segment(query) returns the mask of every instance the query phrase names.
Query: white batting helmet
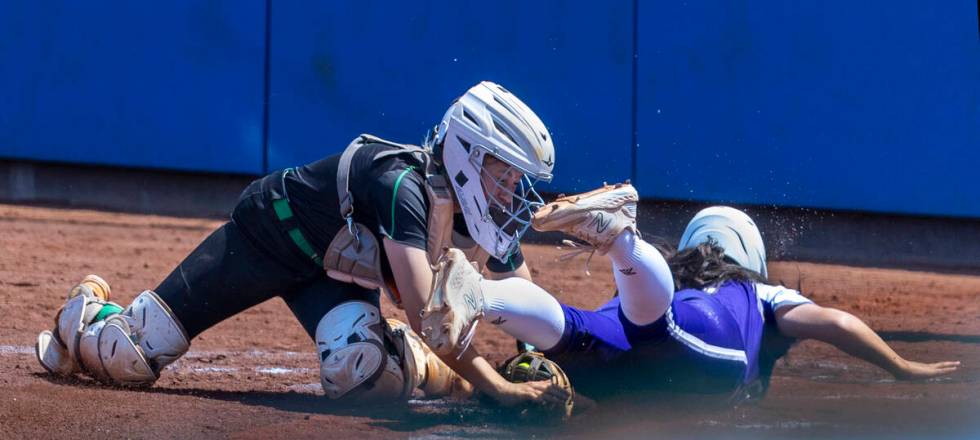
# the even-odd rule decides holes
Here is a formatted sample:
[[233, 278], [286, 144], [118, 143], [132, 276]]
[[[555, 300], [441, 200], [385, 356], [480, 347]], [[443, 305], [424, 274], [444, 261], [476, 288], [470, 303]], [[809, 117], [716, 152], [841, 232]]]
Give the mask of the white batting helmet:
[[744, 212], [734, 208], [725, 206], [713, 206], [702, 210], [695, 215], [687, 226], [677, 248], [681, 250], [696, 246], [713, 238], [725, 251], [725, 255], [741, 266], [759, 273], [767, 278], [766, 255], [764, 244], [759, 230], [754, 221]]
[[[554, 147], [548, 130], [534, 112], [513, 94], [495, 83], [485, 81], [471, 88], [448, 109], [436, 131], [434, 145], [442, 145], [442, 160], [462, 210], [470, 236], [493, 257], [503, 260], [516, 250], [520, 238], [530, 225], [530, 215], [536, 207], [543, 205], [543, 201], [533, 188], [538, 181], [551, 181], [555, 157]], [[504, 176], [519, 172], [522, 177], [516, 187], [506, 184], [500, 176], [487, 176], [484, 167], [484, 159], [487, 154], [510, 166]], [[492, 190], [512, 199], [504, 201], [490, 196]], [[488, 183], [497, 187], [487, 189]]]

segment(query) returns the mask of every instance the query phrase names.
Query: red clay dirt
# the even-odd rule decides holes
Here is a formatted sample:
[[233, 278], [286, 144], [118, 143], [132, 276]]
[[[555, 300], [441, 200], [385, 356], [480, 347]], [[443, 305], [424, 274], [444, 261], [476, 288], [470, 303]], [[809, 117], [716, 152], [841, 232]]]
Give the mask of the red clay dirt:
[[[114, 299], [125, 305], [142, 290], [155, 287], [196, 244], [219, 225], [219, 221], [0, 204], [0, 330], [0, 438], [83, 438], [102, 437], [171, 438], [375, 438], [463, 436], [496, 437], [561, 436], [577, 437], [802, 438], [946, 437], [969, 438], [980, 435], [980, 277], [789, 262], [771, 263], [771, 279], [798, 288], [817, 302], [853, 312], [881, 332], [903, 356], [921, 361], [962, 360], [962, 369], [948, 377], [917, 383], [895, 382], [887, 373], [818, 342], [800, 343], [777, 365], [770, 392], [761, 403], [715, 410], [694, 400], [674, 399], [639, 404], [629, 401], [603, 402], [557, 427], [515, 422], [508, 414], [473, 403], [411, 401], [408, 406], [373, 410], [343, 408], [328, 402], [319, 390], [317, 360], [313, 345], [280, 299], [272, 300], [216, 326], [193, 341], [190, 353], [166, 370], [154, 387], [143, 390], [103, 387], [86, 380], [63, 381], [46, 373], [35, 359], [32, 346], [38, 331], [52, 327], [52, 318], [70, 286], [89, 273], [100, 274], [112, 284]], [[597, 306], [611, 295], [613, 284], [607, 261], [598, 256], [592, 264], [592, 277], [584, 275], [584, 259], [559, 264], [555, 246], [527, 245], [524, 249], [536, 281], [564, 302], [585, 307]], [[494, 363], [513, 354], [513, 340], [490, 325], [481, 326], [476, 345]], [[385, 303], [385, 312], [404, 318], [402, 313]]]

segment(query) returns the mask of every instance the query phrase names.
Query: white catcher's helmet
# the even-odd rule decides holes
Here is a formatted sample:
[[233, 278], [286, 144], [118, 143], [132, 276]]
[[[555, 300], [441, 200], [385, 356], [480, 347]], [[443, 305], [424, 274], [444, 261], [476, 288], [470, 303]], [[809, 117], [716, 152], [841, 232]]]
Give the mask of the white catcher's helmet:
[[[506, 89], [492, 82], [484, 81], [470, 89], [449, 108], [437, 129], [433, 144], [442, 146], [442, 160], [462, 210], [470, 236], [491, 255], [501, 260], [507, 259], [516, 249], [520, 238], [530, 226], [530, 216], [536, 208], [543, 205], [543, 201], [533, 188], [538, 181], [551, 182], [555, 155], [552, 139], [546, 127], [532, 110]], [[510, 166], [507, 175], [518, 170], [523, 176], [515, 188], [506, 188], [502, 181], [486, 174], [483, 161], [487, 154]], [[512, 196], [510, 201], [502, 202], [488, 195], [490, 190], [501, 191]], [[485, 188], [486, 181], [497, 188]]]
[[759, 230], [754, 221], [744, 212], [734, 208], [725, 206], [713, 206], [702, 210], [695, 215], [686, 227], [678, 247], [681, 250], [696, 246], [713, 238], [725, 251], [725, 255], [741, 266], [759, 273], [767, 278], [766, 254], [764, 244]]

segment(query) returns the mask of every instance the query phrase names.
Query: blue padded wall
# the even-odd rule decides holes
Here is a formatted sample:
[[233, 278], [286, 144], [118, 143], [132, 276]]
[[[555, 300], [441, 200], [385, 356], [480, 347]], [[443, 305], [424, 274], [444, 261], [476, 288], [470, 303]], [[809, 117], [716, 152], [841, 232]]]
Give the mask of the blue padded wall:
[[357, 134], [364, 132], [416, 144], [457, 96], [482, 79], [500, 82], [527, 102], [551, 129], [557, 148], [554, 191], [575, 192], [633, 176], [644, 197], [980, 218], [979, 185], [973, 173], [980, 162], [980, 30], [976, 0], [846, 2], [841, 0], [788, 2], [615, 1], [598, 4], [555, 0], [482, 4], [443, 0], [398, 3], [369, 0], [360, 2], [178, 1], [161, 4], [106, 1], [82, 3], [59, 0], [48, 2], [7, 2], [0, 5], [0, 155], [5, 158], [216, 172], [258, 174], [305, 163], [339, 151]]
[[263, 172], [263, 71], [265, 40], [265, 2], [256, 0], [208, 1], [183, 0], [158, 3], [119, 1], [80, 2], [76, 1], [3, 2], [0, 10], [0, 157], [203, 171], [258, 173]]
[[366, 132], [406, 143], [419, 143], [427, 129], [439, 121], [451, 101], [482, 79], [495, 81], [507, 87], [534, 109], [551, 130], [557, 148], [554, 188], [569, 191], [586, 190], [605, 180], [623, 179], [629, 176], [631, 140], [632, 1], [617, 0], [593, 6], [562, 1], [525, 2], [513, 0], [481, 4], [444, 0], [401, 3], [374, 1], [312, 3], [284, 2], [272, 4], [271, 70], [269, 164], [272, 169], [298, 165], [341, 150], [359, 133]]
[[980, 160], [980, 41], [976, 0], [864, 2], [836, 1], [755, 2], [673, 1], [642, 2], [639, 6], [638, 125], [638, 182], [643, 195], [662, 198], [797, 206], [900, 213], [980, 217], [980, 182], [975, 173]]

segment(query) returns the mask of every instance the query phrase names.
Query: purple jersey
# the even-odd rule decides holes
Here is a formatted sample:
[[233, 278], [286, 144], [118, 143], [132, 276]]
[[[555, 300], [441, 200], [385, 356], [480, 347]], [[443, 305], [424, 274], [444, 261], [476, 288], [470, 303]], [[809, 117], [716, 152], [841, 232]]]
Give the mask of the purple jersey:
[[[618, 296], [593, 312], [563, 305], [566, 321], [565, 332], [559, 344], [546, 354], [562, 365], [575, 385], [588, 395], [599, 395], [646, 388], [689, 391], [703, 393], [727, 393], [756, 382], [760, 375], [760, 355], [767, 318], [772, 323], [772, 310], [781, 305], [769, 300], [774, 295], [757, 295], [756, 283], [729, 281], [716, 288], [702, 290], [688, 289], [675, 292], [670, 307], [660, 319], [648, 325], [637, 326], [628, 321], [623, 314]], [[771, 371], [772, 356], [764, 356], [763, 375]], [[797, 304], [808, 301], [797, 294], [789, 304]], [[796, 292], [783, 288], [787, 293], [783, 298]]]

